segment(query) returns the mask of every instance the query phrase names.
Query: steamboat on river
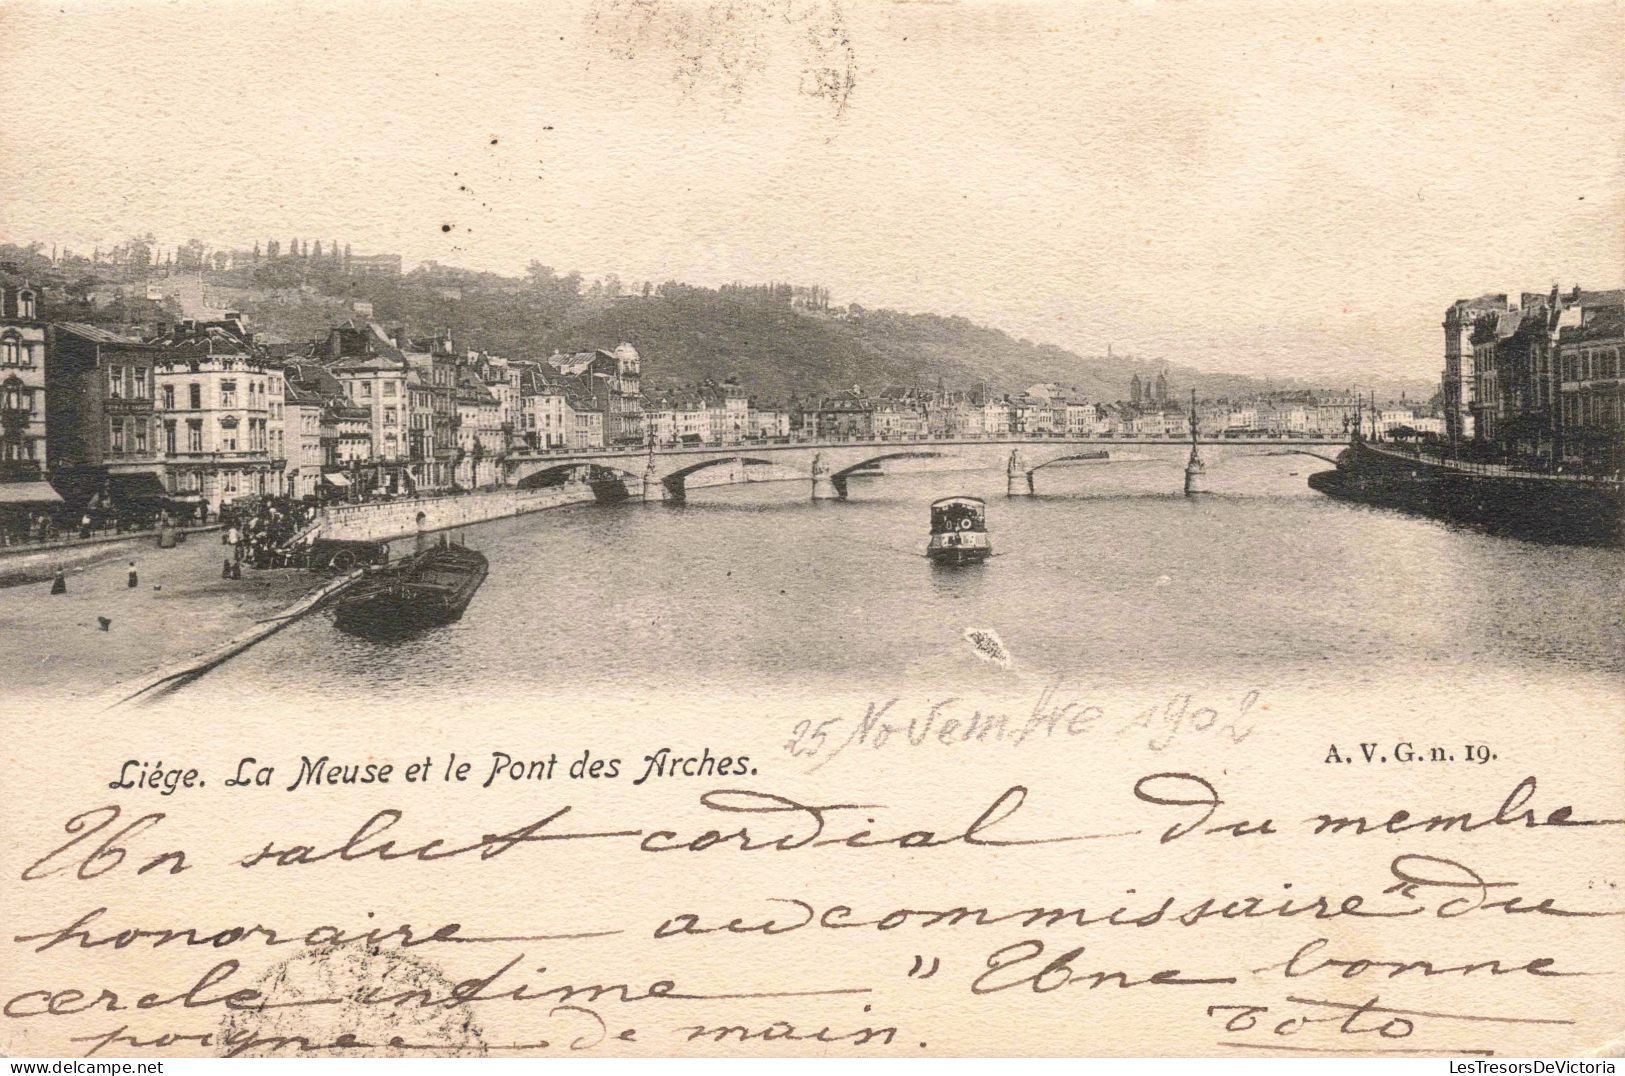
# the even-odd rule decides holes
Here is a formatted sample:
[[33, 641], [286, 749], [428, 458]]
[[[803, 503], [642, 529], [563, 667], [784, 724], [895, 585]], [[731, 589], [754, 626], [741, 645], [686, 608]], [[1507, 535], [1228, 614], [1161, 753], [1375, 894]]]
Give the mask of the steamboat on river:
[[939, 499], [931, 505], [931, 532], [926, 554], [934, 563], [952, 565], [976, 564], [986, 560], [993, 551], [985, 523], [985, 501], [968, 495]]

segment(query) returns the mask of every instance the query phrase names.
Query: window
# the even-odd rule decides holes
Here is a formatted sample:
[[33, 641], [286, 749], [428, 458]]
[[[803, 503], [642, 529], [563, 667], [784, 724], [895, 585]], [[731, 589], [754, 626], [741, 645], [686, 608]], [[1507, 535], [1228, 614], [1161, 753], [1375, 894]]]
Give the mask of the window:
[[164, 423], [165, 439], [165, 452], [169, 455], [175, 455], [177, 450], [177, 440], [176, 436], [177, 430], [176, 422], [171, 420]]
[[138, 420], [134, 426], [133, 433], [133, 452], [145, 455], [148, 451], [148, 429], [146, 423]]
[[[220, 381], [220, 407], [225, 408], [232, 408], [236, 406], [236, 381]], [[252, 395], [252, 382], [250, 382]]]
[[115, 364], [107, 366], [108, 399], [122, 399], [124, 395], [124, 366]]
[[149, 377], [149, 371], [146, 367], [130, 366], [131, 399], [144, 400], [150, 398]]
[[398, 423], [398, 412], [396, 407], [392, 406], [384, 407], [384, 426], [396, 426]]
[[397, 383], [392, 381], [385, 381], [382, 386], [382, 394], [386, 397], [396, 397], [398, 388]]
[[369, 381], [364, 381], [360, 383], [361, 391], [362, 398], [371, 398], [372, 394], [372, 383]]
[[238, 489], [238, 477], [236, 471], [228, 471], [222, 473], [223, 487], [223, 492], [235, 494]]
[[31, 320], [36, 316], [35, 292], [25, 290], [18, 293], [19, 318]]
[[189, 420], [187, 436], [188, 452], [197, 453], [202, 452], [202, 424], [200, 420]]
[[22, 360], [21, 336], [12, 330], [0, 335], [0, 364], [11, 366], [19, 365]]
[[110, 421], [110, 434], [109, 449], [112, 454], [123, 454], [125, 450], [125, 424], [123, 418], [115, 418]]
[[10, 377], [3, 383], [3, 395], [0, 395], [0, 408], [9, 411], [25, 410], [25, 395], [23, 391], [23, 383], [18, 377]]
[[161, 395], [162, 408], [167, 411], [174, 411], [175, 401], [174, 386], [167, 385], [162, 388]]
[[189, 384], [189, 408], [192, 410], [199, 410], [202, 408], [201, 385], [195, 382]]

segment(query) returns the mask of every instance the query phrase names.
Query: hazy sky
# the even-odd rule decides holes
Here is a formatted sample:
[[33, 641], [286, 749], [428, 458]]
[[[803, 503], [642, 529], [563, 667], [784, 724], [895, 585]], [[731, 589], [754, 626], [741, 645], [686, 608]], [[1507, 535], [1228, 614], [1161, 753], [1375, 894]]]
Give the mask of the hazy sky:
[[782, 280], [828, 285], [836, 300], [960, 314], [1086, 352], [1116, 347], [1217, 369], [1348, 381], [1359, 375], [1435, 377], [1441, 359], [1440, 314], [1452, 299], [1488, 291], [1619, 285], [1625, 273], [1625, 4], [1126, 4], [835, 3], [831, 0], [588, 0], [554, 3], [0, 3], [0, 237], [90, 247], [151, 230], [168, 246], [193, 236], [224, 246], [297, 236], [515, 274], [532, 259], [585, 274], [705, 282]]

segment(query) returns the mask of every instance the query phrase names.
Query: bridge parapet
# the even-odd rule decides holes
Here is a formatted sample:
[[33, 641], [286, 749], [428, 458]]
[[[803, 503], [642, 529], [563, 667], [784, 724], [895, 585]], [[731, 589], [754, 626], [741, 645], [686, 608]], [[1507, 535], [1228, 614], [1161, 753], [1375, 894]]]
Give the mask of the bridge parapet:
[[[849, 476], [894, 461], [917, 459], [953, 459], [978, 468], [1006, 467], [1012, 496], [1032, 493], [1034, 473], [1050, 465], [1083, 460], [1115, 461], [1130, 446], [1152, 446], [1184, 454], [1192, 442], [1178, 439], [1086, 439], [1018, 437], [993, 439], [934, 439], [844, 442], [745, 443], [730, 445], [690, 445], [648, 449], [609, 449], [509, 455], [502, 464], [507, 482], [522, 487], [552, 484], [567, 475], [619, 481], [628, 494], [650, 500], [682, 500], [689, 477], [716, 468], [733, 468], [731, 481], [756, 481], [751, 469], [776, 468], [781, 478], [803, 475], [813, 497], [844, 497]], [[1271, 439], [1242, 441], [1205, 441], [1199, 443], [1268, 450], [1307, 445], [1343, 445], [1341, 441]], [[1135, 461], [1144, 462], [1148, 457], [1136, 454]]]

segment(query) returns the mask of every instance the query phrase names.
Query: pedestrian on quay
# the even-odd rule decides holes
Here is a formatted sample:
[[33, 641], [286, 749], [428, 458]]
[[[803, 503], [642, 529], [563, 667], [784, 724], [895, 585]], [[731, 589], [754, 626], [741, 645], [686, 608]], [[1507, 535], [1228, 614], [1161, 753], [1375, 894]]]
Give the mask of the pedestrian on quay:
[[135, 561], [131, 560], [129, 563], [127, 579], [127, 588], [134, 589], [138, 587], [138, 574]]
[[90, 515], [87, 513], [82, 516], [80, 523], [80, 538], [85, 539], [91, 538], [92, 528], [92, 521]]
[[231, 578], [233, 561], [229, 558], [223, 558], [223, 564], [221, 578], [228, 581]]
[[55, 573], [50, 591], [51, 595], [65, 595], [67, 590], [64, 570], [58, 568]]

